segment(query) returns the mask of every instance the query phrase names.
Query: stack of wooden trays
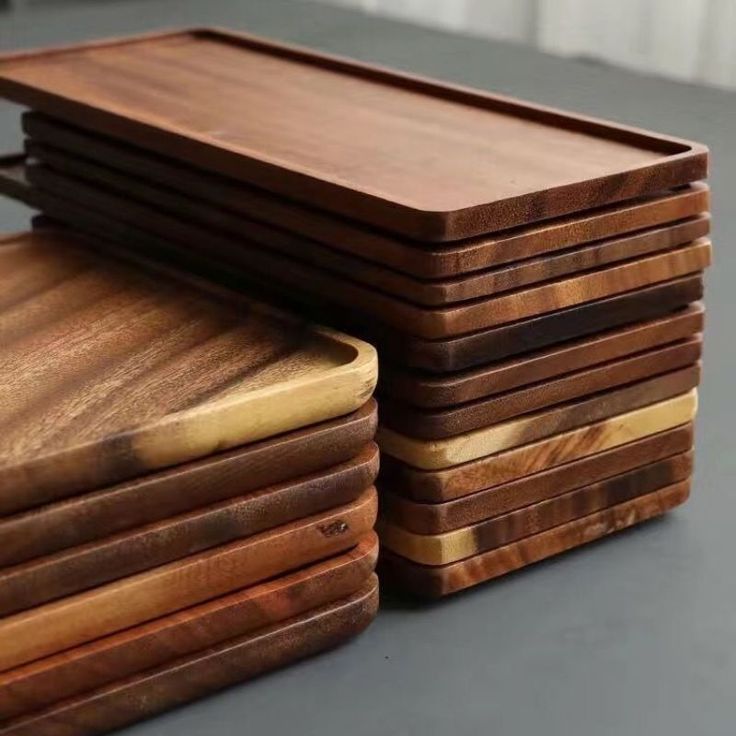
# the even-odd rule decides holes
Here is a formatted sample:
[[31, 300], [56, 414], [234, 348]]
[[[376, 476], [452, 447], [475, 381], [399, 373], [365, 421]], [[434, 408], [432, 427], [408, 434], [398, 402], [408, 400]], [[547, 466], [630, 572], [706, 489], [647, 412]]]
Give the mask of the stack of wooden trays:
[[0, 248], [0, 420], [0, 734], [87, 734], [106, 731], [340, 643], [368, 625], [377, 611], [376, 537], [377, 411], [371, 396], [377, 376], [377, 357], [372, 346], [339, 333], [316, 327], [247, 299], [235, 300], [213, 288], [95, 253], [96, 243], [62, 230], [47, 229], [3, 238]]
[[0, 93], [33, 109], [24, 119], [31, 201], [52, 218], [240, 287], [261, 288], [377, 344], [381, 361], [379, 442], [386, 458], [380, 481], [385, 569], [406, 587], [429, 596], [447, 594], [669, 510], [688, 496], [702, 326], [702, 273], [710, 258], [706, 149], [698, 144], [409, 76], [239, 34], [200, 30], [21, 55], [0, 64]]

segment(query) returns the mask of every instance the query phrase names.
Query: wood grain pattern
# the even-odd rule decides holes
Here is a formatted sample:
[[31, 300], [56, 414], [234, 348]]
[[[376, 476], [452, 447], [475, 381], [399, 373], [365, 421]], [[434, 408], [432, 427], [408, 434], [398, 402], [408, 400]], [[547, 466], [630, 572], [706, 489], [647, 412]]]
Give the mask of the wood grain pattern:
[[6, 56], [0, 67], [0, 94], [27, 107], [54, 114], [69, 121], [286, 196], [422, 240], [454, 240], [582, 210], [695, 181], [707, 175], [707, 148], [693, 143], [557, 111], [495, 95], [441, 84], [240, 34], [201, 30], [66, 49]]
[[444, 502], [430, 503], [412, 501], [391, 490], [390, 483], [380, 487], [381, 515], [392, 523], [418, 535], [437, 535], [472, 525], [492, 517], [503, 515], [611, 477], [689, 450], [693, 445], [693, 424], [687, 424], [562, 464], [551, 458], [552, 466], [526, 476]]
[[534, 535], [576, 519], [622, 503], [689, 478], [693, 470], [692, 452], [687, 452], [554, 497], [506, 514], [479, 522], [471, 526], [436, 535], [415, 534], [386, 519], [379, 519], [378, 531], [383, 547], [414, 562], [434, 566], [447, 565]]
[[447, 407], [500, 393], [617, 359], [692, 336], [703, 331], [705, 311], [702, 303], [695, 303], [666, 316], [607, 331], [512, 359], [493, 363], [472, 370], [440, 376], [398, 368], [387, 361], [382, 362], [379, 377], [378, 389], [381, 394], [402, 400], [413, 406], [429, 409]]
[[355, 458], [332, 468], [295, 481], [289, 481], [147, 525], [0, 570], [0, 616], [5, 616], [129, 576], [243, 538], [352, 502], [373, 483], [378, 471], [378, 448], [372, 443]]
[[596, 454], [690, 422], [694, 419], [697, 409], [697, 393], [691, 392], [659, 402], [525, 445], [444, 469], [430, 471], [414, 468], [384, 455], [382, 459], [381, 486], [412, 500], [429, 503], [441, 503], [528, 476], [549, 468]]
[[119, 533], [270, 486], [310, 475], [347, 461], [357, 455], [374, 437], [377, 424], [377, 403], [372, 400], [357, 411], [347, 416], [161, 471], [88, 493], [75, 496], [24, 512], [0, 518], [0, 567], [16, 564]]
[[709, 191], [706, 184], [699, 183], [602, 207], [594, 203], [592, 208], [572, 215], [441, 246], [411, 241], [317, 209], [305, 207], [262, 190], [187, 165], [176, 159], [163, 157], [114, 139], [79, 129], [35, 112], [26, 112], [23, 117], [23, 127], [33, 146], [40, 144], [73, 153], [89, 164], [97, 164], [129, 174], [138, 181], [146, 181], [214, 206], [217, 210], [268, 223], [419, 279], [454, 279], [458, 276], [624, 234], [689, 218], [709, 210]]
[[0, 337], [6, 350], [0, 373], [3, 433], [0, 442], [0, 513], [7, 513], [223, 450], [354, 411], [368, 400], [376, 381], [376, 353], [371, 346], [338, 333], [316, 329], [257, 304], [237, 310], [216, 298], [170, 279], [132, 270], [93, 255], [76, 236], [45, 230], [18, 237], [16, 245], [6, 244], [0, 253], [3, 290], [0, 299]]
[[377, 505], [375, 489], [371, 489], [351, 504], [177, 561], [67, 598], [0, 619], [0, 671], [5, 670], [182, 609], [340, 553], [354, 546], [361, 537], [370, 532], [375, 522]]
[[382, 551], [379, 571], [384, 579], [420, 596], [435, 598], [445, 596], [487, 581], [664, 514], [685, 502], [690, 494], [690, 481], [688, 480], [659, 490], [510, 544], [446, 566], [437, 567], [420, 565], [388, 551]]
[[221, 208], [95, 163], [52, 147], [30, 142], [25, 146], [29, 156], [56, 171], [94, 185], [100, 185], [115, 193], [153, 206], [163, 212], [231, 238], [233, 247], [244, 237], [256, 245], [334, 272], [357, 282], [420, 306], [441, 306], [480, 298], [544, 281], [662, 251], [691, 242], [709, 233], [710, 217], [706, 214], [578, 248], [569, 249], [561, 253], [529, 259], [502, 267], [441, 281], [422, 281], [334, 248], [326, 247], [318, 242], [254, 220], [231, 214]]
[[376, 577], [372, 576], [369, 582], [359, 591], [344, 599], [258, 631], [234, 639], [138, 675], [122, 679], [107, 686], [62, 702], [48, 709], [0, 725], [0, 735], [8, 736], [90, 736], [128, 725], [161, 712], [337, 645], [364, 630], [374, 620], [378, 606], [378, 586]]
[[696, 365], [587, 398], [530, 414], [450, 438], [438, 440], [419, 440], [379, 426], [378, 440], [381, 451], [418, 469], [435, 470], [453, 466], [523, 445], [645, 406], [689, 391], [699, 385], [700, 365]]
[[375, 533], [369, 533], [353, 550], [298, 571], [167, 616], [0, 674], [0, 722], [39, 710], [59, 701], [98, 689], [112, 682], [211, 647], [225, 641], [304, 613], [355, 593], [369, 578], [375, 567], [378, 554], [378, 541]]
[[[430, 340], [456, 336], [622, 293], [704, 270], [710, 263], [711, 253], [710, 240], [702, 238], [688, 245], [524, 289], [434, 309], [418, 307], [406, 301], [364, 286], [335, 272], [313, 266], [303, 259], [287, 258], [244, 237], [238, 241], [164, 213], [150, 205], [55, 172], [42, 164], [29, 166], [27, 176], [32, 185], [41, 191], [94, 209], [102, 214], [171, 241], [224, 263], [272, 278], [284, 288], [295, 287], [326, 303], [344, 306], [412, 335]], [[46, 199], [36, 194], [44, 208]]]
[[464, 404], [455, 408], [436, 410], [417, 409], [406, 403], [390, 399], [381, 399], [381, 426], [423, 439], [439, 439], [459, 435], [535, 411], [676, 370], [692, 364], [700, 359], [702, 351], [702, 337], [698, 335], [676, 343], [559, 377]]

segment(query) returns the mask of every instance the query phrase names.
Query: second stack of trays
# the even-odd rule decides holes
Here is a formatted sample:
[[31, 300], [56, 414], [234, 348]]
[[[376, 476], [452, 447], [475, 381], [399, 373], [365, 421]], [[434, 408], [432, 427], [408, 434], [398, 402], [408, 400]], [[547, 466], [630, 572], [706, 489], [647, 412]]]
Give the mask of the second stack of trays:
[[11, 58], [0, 67], [0, 93], [35, 110], [24, 118], [33, 201], [43, 212], [63, 222], [239, 285], [259, 285], [375, 342], [381, 362], [382, 534], [385, 570], [407, 588], [431, 596], [448, 594], [672, 509], [688, 496], [702, 329], [702, 272], [710, 260], [706, 149], [692, 143], [403, 75], [249, 37], [217, 31], [195, 31]]

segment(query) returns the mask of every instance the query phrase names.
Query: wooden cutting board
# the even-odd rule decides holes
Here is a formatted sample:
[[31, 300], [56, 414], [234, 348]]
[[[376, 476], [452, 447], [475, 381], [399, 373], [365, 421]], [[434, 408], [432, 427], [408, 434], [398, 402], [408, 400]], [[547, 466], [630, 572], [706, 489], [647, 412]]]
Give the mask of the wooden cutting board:
[[695, 303], [666, 316], [607, 331], [507, 360], [489, 364], [477, 369], [440, 376], [400, 368], [386, 361], [382, 362], [379, 374], [378, 390], [383, 395], [401, 400], [415, 407], [430, 409], [448, 407], [493, 395], [615, 360], [692, 336], [703, 331], [705, 310], [702, 303]]
[[[64, 170], [57, 153], [63, 151], [81, 156], [86, 165], [84, 177], [105, 176], [98, 181], [112, 186], [111, 169], [128, 174], [136, 181], [160, 185], [186, 197], [213, 205], [222, 216], [222, 226], [230, 214], [273, 225], [306, 238], [419, 279], [451, 279], [496, 266], [689, 218], [709, 210], [709, 191], [707, 185], [699, 183], [602, 207], [594, 203], [592, 208], [571, 215], [440, 246], [426, 242], [420, 243], [368, 227], [355, 220], [350, 220], [273, 195], [263, 190], [189, 166], [176, 159], [159, 156], [112, 138], [106, 138], [34, 112], [27, 112], [23, 118], [23, 128], [30, 137], [31, 152], [36, 156], [38, 144], [55, 151], [54, 165]], [[162, 189], [157, 186], [154, 191], [158, 197]]]
[[118, 680], [106, 686], [64, 701], [47, 709], [0, 725], [0, 736], [34, 736], [63, 733], [67, 736], [89, 736], [120, 728], [221, 689], [333, 647], [362, 632], [374, 620], [378, 606], [378, 581], [373, 575], [365, 586], [351, 596], [292, 618], [285, 622], [264, 628], [142, 673]]
[[351, 504], [241, 540], [51, 603], [0, 619], [0, 672], [211, 599], [343, 552], [356, 544], [358, 540], [371, 531], [375, 523], [377, 503], [375, 489], [370, 489]]
[[697, 364], [680, 370], [587, 398], [558, 406], [460, 435], [440, 440], [419, 440], [379, 426], [378, 441], [383, 452], [416, 468], [434, 470], [453, 466], [526, 444], [666, 399], [689, 391], [698, 385], [701, 365]]
[[[709, 239], [702, 238], [681, 247], [504, 294], [434, 309], [419, 307], [404, 300], [364, 286], [344, 276], [268, 250], [249, 240], [238, 241], [164, 213], [152, 206], [55, 172], [42, 164], [28, 167], [28, 180], [39, 190], [75, 203], [174, 242], [187, 250], [202, 252], [226, 265], [249, 269], [255, 274], [272, 278], [284, 288], [297, 288], [324, 303], [348, 308], [411, 335], [430, 340], [453, 337], [600, 299], [701, 271], [710, 264], [711, 248]], [[45, 210], [45, 198], [38, 199]]]
[[217, 30], [192, 30], [8, 55], [0, 63], [0, 96], [82, 126], [295, 199], [421, 240], [455, 240], [648, 194], [703, 178], [707, 173], [707, 149], [701, 145], [477, 91], [452, 86], [245, 35]]
[[378, 541], [375, 533], [369, 533], [350, 551], [295, 572], [126, 630], [5, 672], [0, 675], [0, 722], [42, 709], [60, 701], [103, 687], [110, 683], [206, 649], [228, 640], [302, 614], [352, 594], [367, 582], [375, 567], [378, 551]]
[[690, 450], [693, 444], [693, 424], [687, 424], [563, 464], [554, 463], [551, 467], [523, 477], [441, 503], [426, 503], [413, 501], [391, 490], [390, 482], [380, 487], [381, 514], [388, 521], [418, 535], [439, 535], [533, 505], [576, 489], [596, 483], [637, 468]]
[[520, 540], [559, 526], [576, 519], [631, 500], [659, 489], [689, 479], [693, 469], [692, 452], [687, 452], [574, 490], [497, 517], [487, 519], [470, 526], [436, 535], [417, 534], [406, 530], [386, 517], [379, 520], [378, 531], [383, 547], [414, 562], [434, 566], [447, 565]]
[[0, 441], [0, 498], [11, 496], [14, 510], [39, 504], [349, 413], [368, 401], [377, 377], [376, 351], [366, 343], [329, 330], [315, 328], [255, 302], [231, 304], [214, 291], [207, 292], [158, 273], [147, 273], [94, 254], [79, 236], [44, 230], [7, 239], [0, 253], [0, 339], [5, 349], [0, 375], [3, 432]]
[[5, 616], [126, 577], [240, 539], [249, 537], [297, 520], [351, 503], [374, 482], [378, 469], [378, 448], [372, 443], [352, 460], [295, 481], [290, 481], [127, 531], [0, 570], [0, 616]]
[[[420, 306], [439, 307], [480, 298], [658, 252], [689, 243], [708, 234], [710, 229], [710, 215], [704, 214], [553, 254], [548, 254], [473, 274], [456, 274], [449, 280], [428, 282], [414, 278], [377, 264], [258, 221], [231, 214], [218, 207], [135, 177], [31, 141], [25, 146], [29, 155], [53, 170], [95, 186], [100, 186], [118, 195], [151, 205], [161, 212], [197, 225], [232, 241], [231, 246], [236, 248], [245, 238], [250, 242], [243, 247], [256, 247], [302, 261]], [[178, 236], [188, 245], [193, 240], [185, 231]], [[172, 237], [177, 238], [177, 230], [172, 230]], [[216, 251], [208, 254], [216, 258]]]
[[0, 518], [0, 568], [90, 542], [267, 487], [326, 470], [356, 456], [374, 437], [377, 424], [376, 402], [372, 400], [352, 414], [196, 461], [153, 473], [115, 485]]
[[456, 436], [548, 407], [580, 398], [685, 367], [700, 359], [702, 351], [702, 337], [698, 335], [675, 343], [580, 371], [464, 404], [455, 408], [436, 410], [417, 409], [406, 403], [391, 399], [381, 399], [381, 426], [423, 439], [438, 439]]
[[492, 579], [661, 515], [684, 503], [689, 495], [691, 483], [687, 480], [526, 538], [510, 544], [449, 565], [436, 567], [421, 565], [382, 549], [380, 571], [382, 578], [418, 595], [433, 598], [445, 596]]
[[420, 470], [383, 454], [380, 486], [409, 499], [426, 503], [439, 503], [463, 497], [538, 473], [542, 471], [621, 446], [693, 421], [697, 410], [697, 393], [692, 390], [687, 393], [630, 411], [626, 411], [606, 419], [534, 442], [439, 470]]

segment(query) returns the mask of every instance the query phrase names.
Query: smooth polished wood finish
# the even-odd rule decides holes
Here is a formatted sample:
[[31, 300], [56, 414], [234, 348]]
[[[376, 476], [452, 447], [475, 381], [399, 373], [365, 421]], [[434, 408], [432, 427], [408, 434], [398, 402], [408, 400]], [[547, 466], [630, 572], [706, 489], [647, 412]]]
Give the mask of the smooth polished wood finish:
[[489, 518], [506, 514], [580, 488], [687, 451], [693, 446], [693, 424], [688, 424], [560, 465], [556, 465], [524, 477], [442, 503], [424, 503], [412, 501], [390, 490], [390, 484], [382, 485], [380, 489], [381, 516], [392, 523], [418, 535], [438, 535], [475, 524]]
[[5, 670], [182, 609], [342, 552], [352, 547], [374, 527], [377, 503], [375, 488], [371, 489], [351, 504], [186, 558], [94, 589], [7, 617], [0, 619], [0, 671]]
[[382, 551], [380, 571], [382, 578], [423, 597], [438, 598], [477, 585], [526, 566], [593, 541], [664, 514], [685, 502], [689, 496], [691, 484], [688, 480], [590, 515], [462, 561], [439, 567], [420, 565], [388, 551]]
[[692, 364], [700, 359], [702, 351], [702, 337], [698, 335], [676, 343], [559, 377], [468, 403], [452, 409], [428, 410], [417, 409], [403, 402], [381, 399], [381, 426], [423, 439], [438, 439], [455, 436], [565, 402], [570, 401], [679, 369]]
[[243, 538], [331, 509], [351, 503], [374, 482], [378, 469], [378, 448], [372, 443], [354, 459], [304, 478], [270, 487], [121, 533], [0, 570], [0, 616], [5, 616], [98, 586]]
[[378, 541], [375, 533], [369, 533], [350, 551], [295, 572], [135, 627], [0, 674], [0, 722], [39, 710], [55, 703], [102, 687], [113, 682], [216, 645], [227, 640], [304, 613], [354, 593], [367, 581], [374, 569], [378, 554]]
[[161, 211], [229, 237], [235, 248], [244, 237], [258, 246], [311, 264], [420, 306], [436, 307], [490, 296], [502, 292], [662, 251], [691, 242], [709, 233], [710, 217], [706, 214], [578, 248], [570, 249], [558, 254], [529, 259], [503, 267], [442, 281], [422, 281], [305, 238], [253, 220], [230, 214], [223, 209], [130, 176], [51, 147], [29, 141], [25, 149], [32, 158], [63, 174], [106, 188], [117, 194], [152, 205]]
[[[77, 155], [76, 163], [86, 167], [66, 172], [93, 179], [105, 175], [100, 181], [112, 186], [111, 169], [129, 174], [138, 182], [147, 182], [214, 206], [210, 213], [221, 213], [220, 226], [224, 227], [229, 213], [271, 224], [304, 237], [419, 279], [449, 279], [512, 262], [683, 220], [710, 210], [708, 186], [703, 183], [690, 184], [673, 190], [602, 207], [598, 206], [567, 216], [440, 246], [412, 241], [367, 227], [357, 221], [349, 220], [278, 197], [256, 188], [188, 166], [176, 159], [162, 157], [112, 138], [106, 138], [34, 112], [26, 112], [23, 117], [23, 128], [31, 138], [29, 152], [51, 162], [38, 148], [61, 150]], [[56, 156], [53, 163], [62, 171], [64, 162]], [[160, 195], [162, 188], [156, 187], [146, 193]]]
[[75, 496], [0, 519], [0, 567], [16, 564], [161, 520], [237, 496], [325, 470], [353, 458], [373, 439], [377, 425], [377, 405], [372, 399], [358, 411], [346, 416], [161, 471], [88, 493]]
[[365, 586], [351, 596], [275, 625], [233, 639], [143, 673], [119, 680], [107, 686], [62, 702], [48, 709], [0, 725], [0, 736], [90, 736], [128, 725], [161, 712], [337, 645], [363, 631], [374, 620], [378, 607], [378, 582], [374, 575]]
[[255, 302], [236, 308], [213, 295], [172, 279], [131, 269], [93, 254], [77, 235], [43, 230], [21, 236], [1, 249], [0, 339], [5, 353], [0, 375], [3, 432], [0, 441], [0, 512], [5, 514], [325, 420], [354, 411], [370, 398], [377, 376], [376, 351], [368, 344], [334, 332], [312, 327]]
[[567, 374], [681, 340], [703, 331], [705, 312], [702, 303], [695, 303], [669, 315], [604, 332], [508, 360], [493, 363], [473, 370], [440, 376], [402, 369], [384, 361], [381, 365], [378, 388], [382, 395], [396, 398], [416, 407], [431, 409], [452, 406]]
[[455, 240], [620, 201], [702, 179], [707, 175], [707, 148], [694, 143], [579, 116], [495, 95], [447, 85], [249, 36], [214, 30], [194, 30], [151, 37], [142, 37], [6, 56], [0, 65], [0, 94], [15, 102], [250, 184], [421, 240]]
[[416, 468], [427, 470], [434, 470], [450, 467], [555, 435], [685, 393], [696, 387], [700, 379], [700, 365], [697, 364], [680, 370], [587, 398], [530, 414], [446, 439], [436, 440], [419, 440], [379, 426], [378, 441], [383, 452]]
[[434, 566], [447, 565], [531, 536], [573, 520], [627, 501], [689, 478], [693, 470], [692, 452], [687, 452], [554, 497], [506, 514], [479, 522], [471, 526], [437, 535], [423, 535], [413, 533], [387, 519], [379, 519], [378, 531], [383, 547], [414, 562]]

